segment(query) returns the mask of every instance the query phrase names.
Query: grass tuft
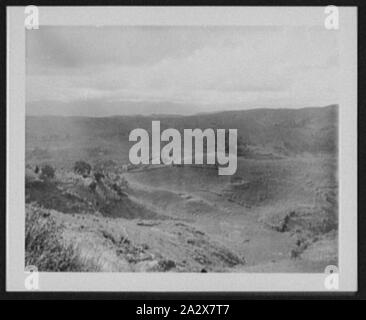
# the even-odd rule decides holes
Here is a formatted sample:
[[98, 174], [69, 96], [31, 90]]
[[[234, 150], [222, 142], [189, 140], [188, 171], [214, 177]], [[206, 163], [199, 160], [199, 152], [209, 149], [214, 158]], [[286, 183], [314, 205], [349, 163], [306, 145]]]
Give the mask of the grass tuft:
[[92, 264], [81, 257], [76, 247], [70, 244], [66, 244], [62, 238], [62, 232], [63, 226], [57, 223], [50, 213], [39, 208], [28, 206], [26, 211], [25, 250], [25, 265], [35, 265], [39, 271], [62, 271], [66, 272], [79, 271], [97, 271], [98, 267]]

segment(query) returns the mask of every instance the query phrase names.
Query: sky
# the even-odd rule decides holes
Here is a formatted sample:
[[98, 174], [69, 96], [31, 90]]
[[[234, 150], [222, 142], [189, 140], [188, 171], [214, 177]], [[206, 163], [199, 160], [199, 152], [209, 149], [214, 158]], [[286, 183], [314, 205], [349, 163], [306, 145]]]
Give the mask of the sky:
[[26, 36], [26, 97], [28, 114], [90, 115], [144, 113], [191, 113], [233, 109], [270, 108], [299, 108], [311, 106], [322, 106], [338, 102], [338, 31], [331, 32], [321, 27], [258, 27], [254, 26], [188, 27], [144, 26], [82, 27], [42, 26], [37, 30], [28, 30]]

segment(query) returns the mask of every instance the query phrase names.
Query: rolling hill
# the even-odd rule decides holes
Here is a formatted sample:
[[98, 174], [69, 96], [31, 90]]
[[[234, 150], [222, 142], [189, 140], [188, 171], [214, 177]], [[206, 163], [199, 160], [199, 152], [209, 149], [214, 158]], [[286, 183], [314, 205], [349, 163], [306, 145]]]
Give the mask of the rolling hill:
[[242, 144], [270, 149], [282, 154], [293, 155], [305, 152], [312, 153], [337, 153], [337, 131], [338, 105], [331, 105], [326, 107], [295, 109], [259, 109], [202, 114], [190, 116], [162, 115], [138, 116], [87, 117], [37, 116], [26, 116], [26, 137], [27, 147], [42, 147], [45, 143], [54, 146], [61, 143], [63, 147], [71, 145], [81, 149], [89, 141], [95, 146], [102, 144], [106, 145], [117, 142], [128, 145], [128, 136], [130, 131], [136, 128], [143, 128], [150, 132], [152, 120], [161, 120], [161, 130], [168, 128], [175, 128], [181, 131], [186, 128], [215, 128], [236, 128]]

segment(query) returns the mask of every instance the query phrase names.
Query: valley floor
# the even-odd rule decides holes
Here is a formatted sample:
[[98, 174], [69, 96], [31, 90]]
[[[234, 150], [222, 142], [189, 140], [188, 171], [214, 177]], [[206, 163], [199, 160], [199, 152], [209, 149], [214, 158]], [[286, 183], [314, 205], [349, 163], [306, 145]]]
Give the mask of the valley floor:
[[[60, 241], [67, 246], [72, 245], [82, 261], [94, 270], [107, 272], [323, 272], [326, 265], [337, 264], [337, 235], [334, 218], [334, 190], [329, 191], [333, 182], [328, 179], [315, 180], [317, 173], [304, 169], [304, 177], [299, 169], [299, 160], [263, 161], [260, 169], [257, 162], [246, 161], [241, 164], [245, 179], [237, 184], [225, 178], [217, 178], [216, 174], [204, 169], [165, 168], [124, 173], [123, 177], [129, 182], [124, 195], [112, 198], [105, 193], [112, 192], [106, 177], [104, 182], [96, 185], [97, 191], [91, 191], [85, 184], [84, 178], [74, 177], [72, 173], [59, 172], [54, 181], [42, 181], [36, 177], [26, 185], [27, 202], [26, 209], [28, 213], [42, 212], [45, 219], [51, 218], [62, 227]], [[276, 187], [277, 192], [290, 195], [291, 201], [274, 199], [270, 187]], [[316, 200], [308, 201], [308, 192], [313, 189], [317, 190]], [[300, 178], [291, 172], [291, 180], [287, 172], [295, 163]], [[308, 161], [300, 164], [312, 168], [319, 168]], [[299, 200], [290, 191], [305, 198]], [[98, 188], [104, 190], [103, 197], [98, 193]], [[324, 169], [323, 159], [320, 168]]]

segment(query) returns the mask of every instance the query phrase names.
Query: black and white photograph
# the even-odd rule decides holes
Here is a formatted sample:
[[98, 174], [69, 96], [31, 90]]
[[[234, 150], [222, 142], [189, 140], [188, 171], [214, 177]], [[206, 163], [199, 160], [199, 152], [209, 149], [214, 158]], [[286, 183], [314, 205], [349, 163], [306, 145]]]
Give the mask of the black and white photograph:
[[357, 282], [357, 162], [357, 29], [356, 9], [348, 7], [278, 7], [204, 8], [44, 7], [8, 7], [8, 162], [7, 284], [11, 290], [69, 291], [78, 290], [123, 291], [355, 291]]

